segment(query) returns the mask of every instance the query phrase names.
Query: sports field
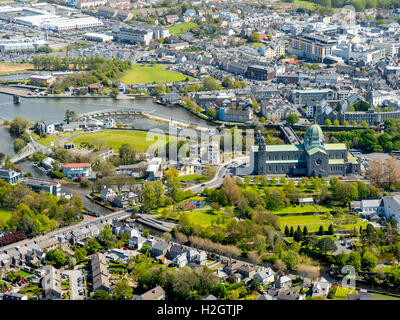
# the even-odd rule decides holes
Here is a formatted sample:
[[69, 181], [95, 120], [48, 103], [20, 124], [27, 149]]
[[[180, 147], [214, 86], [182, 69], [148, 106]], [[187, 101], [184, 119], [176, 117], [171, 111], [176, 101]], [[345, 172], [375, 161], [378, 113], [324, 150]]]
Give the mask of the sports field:
[[[74, 143], [76, 147], [80, 148], [79, 147], [82, 142], [92, 143], [96, 140], [100, 139], [105, 141], [108, 147], [112, 148], [117, 153], [122, 144], [128, 144], [132, 146], [138, 152], [145, 152], [149, 146], [157, 142], [158, 139], [150, 140], [146, 139], [148, 132], [129, 130], [104, 130], [106, 131], [83, 134], [77, 136], [72, 138], [69, 142]], [[166, 143], [169, 137], [161, 135], [155, 135], [155, 137], [159, 139], [158, 141], [162, 141], [164, 138]]]
[[29, 70], [34, 68], [33, 64], [29, 64], [11, 63], [0, 63], [0, 74], [14, 73], [21, 72], [26, 72]]
[[12, 211], [8, 209], [2, 208], [0, 208], [0, 222], [6, 223], [4, 222], [6, 222], [10, 219], [12, 215]]
[[141, 83], [145, 84], [150, 83], [171, 82], [175, 82], [184, 81], [187, 77], [190, 80], [194, 80], [191, 77], [175, 72], [163, 69], [167, 67], [167, 65], [145, 65], [147, 66], [139, 65], [135, 65], [122, 76], [120, 80], [126, 84], [129, 85], [137, 84]]
[[192, 22], [188, 22], [184, 23], [180, 23], [170, 27], [169, 30], [170, 34], [177, 36], [181, 34], [185, 33], [193, 29], [198, 26], [196, 23]]

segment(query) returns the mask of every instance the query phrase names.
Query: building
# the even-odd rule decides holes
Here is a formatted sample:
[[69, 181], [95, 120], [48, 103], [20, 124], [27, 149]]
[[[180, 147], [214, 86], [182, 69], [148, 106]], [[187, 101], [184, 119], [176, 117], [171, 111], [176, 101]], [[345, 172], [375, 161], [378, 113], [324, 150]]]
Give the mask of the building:
[[48, 122], [42, 121], [39, 126], [40, 130], [40, 132], [48, 134], [53, 134], [55, 131], [55, 127], [54, 123], [50, 123]]
[[63, 165], [63, 172], [67, 178], [86, 177], [88, 177], [91, 173], [91, 164], [89, 163], [69, 163]]
[[22, 294], [14, 292], [7, 292], [3, 294], [3, 296], [2, 300], [28, 300], [28, 296], [26, 294]]
[[47, 40], [40, 38], [26, 38], [14, 37], [10, 39], [1, 39], [0, 42], [0, 52], [3, 53], [12, 51], [13, 52], [37, 52], [38, 48], [46, 46], [48, 46], [48, 44]]
[[262, 285], [268, 284], [275, 281], [275, 277], [276, 273], [270, 268], [269, 267], [267, 268], [263, 268], [256, 273], [254, 274], [253, 279], [256, 280]]
[[226, 107], [224, 108], [220, 108], [218, 114], [219, 120], [229, 122], [246, 122], [251, 121], [252, 117], [252, 112], [251, 108], [247, 108], [244, 110], [237, 110], [230, 108]]
[[360, 170], [360, 165], [358, 161], [347, 149], [345, 143], [331, 144], [325, 144], [324, 140], [324, 136], [321, 129], [318, 125], [314, 124], [307, 129], [303, 143], [299, 144], [285, 145], [266, 145], [261, 133], [257, 132], [255, 138], [256, 145], [251, 154], [251, 161], [254, 161], [254, 170], [253, 174], [259, 175], [282, 174], [295, 176], [302, 175], [320, 177], [331, 175], [336, 175], [359, 174]]
[[90, 260], [92, 277], [93, 285], [93, 291], [102, 290], [109, 292], [110, 290], [109, 273], [105, 255], [102, 253], [98, 252], [98, 253], [92, 255]]
[[136, 300], [165, 300], [166, 298], [166, 294], [164, 290], [161, 286], [158, 286], [137, 297]]
[[200, 159], [200, 163], [203, 164], [209, 164], [216, 165], [220, 163], [220, 154], [219, 143], [215, 142], [210, 142], [212, 143], [193, 144], [189, 146], [190, 148], [190, 157], [193, 158]]
[[107, 4], [108, 2], [108, 0], [78, 0], [76, 4], [76, 6], [80, 9], [89, 9], [102, 6]]
[[275, 287], [279, 289], [286, 290], [287, 290], [291, 287], [292, 283], [292, 280], [287, 276], [280, 276], [275, 282]]
[[56, 81], [56, 77], [55, 77], [51, 75], [31, 75], [29, 79], [30, 83], [36, 85], [41, 85], [45, 84], [47, 86], [54, 84]]
[[311, 104], [314, 105], [322, 101], [323, 100], [333, 100], [334, 96], [334, 94], [333, 90], [329, 89], [316, 89], [314, 90], [293, 90], [292, 93], [292, 102], [297, 105], [307, 105]]
[[1, 179], [13, 185], [15, 185], [19, 180], [20, 175], [21, 177], [21, 173], [12, 170], [0, 169], [0, 179]]
[[146, 29], [142, 27], [138, 27], [125, 25], [115, 24], [112, 28], [113, 39], [118, 42], [135, 44], [139, 43], [142, 45], [148, 46], [150, 42], [153, 38], [153, 31], [149, 29]]
[[41, 283], [41, 285], [44, 291], [43, 294], [43, 299], [48, 300], [62, 299], [61, 298], [61, 276], [59, 271], [52, 266], [48, 265], [47, 265], [42, 268], [46, 271], [46, 275], [42, 278]]
[[328, 294], [331, 286], [329, 282], [323, 277], [322, 276], [319, 280], [314, 283], [312, 290], [312, 298], [317, 297], [327, 297]]
[[303, 35], [290, 38], [290, 42], [289, 53], [296, 55], [300, 57], [308, 59], [312, 61], [321, 62], [328, 56], [332, 55], [334, 49], [337, 42], [336, 40], [333, 40], [325, 36], [314, 34], [303, 34]]
[[397, 222], [399, 225], [400, 223], [400, 195], [396, 195], [394, 196], [387, 196], [383, 197], [380, 206], [382, 207], [381, 209], [381, 213], [388, 219], [394, 218]]
[[108, 35], [99, 33], [87, 33], [83, 35], [84, 38], [91, 41], [102, 42], [108, 42], [113, 40], [113, 36]]
[[34, 191], [37, 192], [43, 191], [48, 192], [53, 195], [59, 197], [61, 196], [61, 187], [60, 183], [52, 181], [39, 179], [23, 178], [20, 179], [21, 184], [27, 185], [29, 187]]
[[260, 80], [265, 81], [270, 80], [274, 78], [276, 74], [274, 69], [264, 66], [256, 65], [252, 65], [248, 67], [246, 73], [245, 71], [245, 76], [248, 78], [256, 80]]

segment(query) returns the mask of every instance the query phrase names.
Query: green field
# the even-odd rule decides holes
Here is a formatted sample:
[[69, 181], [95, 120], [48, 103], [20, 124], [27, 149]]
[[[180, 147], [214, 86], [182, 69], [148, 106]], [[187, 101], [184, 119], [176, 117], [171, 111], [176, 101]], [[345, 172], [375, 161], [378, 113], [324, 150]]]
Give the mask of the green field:
[[2, 208], [0, 208], [0, 222], [6, 223], [4, 222], [6, 222], [10, 219], [12, 215], [12, 211], [8, 209]]
[[299, 0], [294, 0], [293, 3], [294, 4], [301, 5], [299, 6], [304, 6], [308, 8], [312, 8], [311, 9], [315, 7], [316, 6], [315, 3], [307, 1]]
[[161, 135], [155, 135], [156, 139], [147, 141], [146, 139], [148, 132], [129, 130], [104, 130], [106, 131], [83, 134], [72, 138], [70, 142], [75, 144], [78, 148], [82, 142], [86, 142], [93, 143], [96, 139], [101, 139], [106, 141], [107, 146], [117, 152], [122, 144], [128, 144], [132, 146], [138, 152], [145, 152], [149, 146], [158, 141], [162, 141], [164, 138], [167, 143], [169, 137]]
[[48, 136], [44, 138], [40, 138], [37, 134], [33, 134], [34, 137], [37, 142], [47, 147], [50, 147], [53, 140], [55, 146], [56, 145], [59, 143], [58, 137], [49, 135]]
[[265, 44], [258, 42], [254, 43], [253, 43], [250, 45], [257, 48], [265, 46]]
[[213, 213], [213, 210], [209, 209], [203, 209], [205, 210], [201, 210], [193, 211], [188, 213], [190, 220], [193, 224], [198, 225], [202, 227], [207, 227], [213, 225], [211, 224], [217, 225], [217, 219], [221, 216], [220, 221], [223, 221], [223, 224], [221, 224], [221, 226], [226, 223], [228, 221], [227, 219], [223, 219], [222, 215]]
[[187, 78], [190, 80], [195, 80], [188, 76], [175, 72], [163, 69], [167, 67], [167, 65], [145, 65], [147, 66], [139, 65], [135, 65], [122, 76], [120, 80], [126, 84], [129, 85], [137, 84], [141, 83], [145, 84], [152, 83], [176, 82], [183, 81]]
[[345, 288], [341, 286], [340, 285], [337, 289], [337, 290], [333, 299], [334, 300], [346, 300], [348, 294], [352, 294], [356, 293], [356, 291], [355, 289]]
[[324, 206], [305, 205], [303, 206], [296, 206], [286, 207], [276, 211], [273, 211], [274, 214], [299, 214], [311, 212], [326, 212], [330, 211], [330, 209]]
[[195, 174], [192, 174], [188, 175], [180, 176], [179, 179], [182, 182], [187, 182], [196, 181], [203, 182], [208, 180], [207, 177], [200, 175]]
[[81, 133], [84, 131], [82, 130], [77, 130], [75, 131], [63, 133], [58, 134], [58, 136], [60, 136], [62, 138], [66, 138], [74, 134]]
[[373, 300], [400, 300], [400, 297], [395, 297], [387, 295], [380, 294], [376, 293], [370, 293], [372, 297]]
[[187, 32], [190, 31], [198, 26], [196, 23], [192, 22], [188, 22], [184, 23], [180, 23], [170, 27], [169, 30], [170, 34], [177, 36], [179, 35]]

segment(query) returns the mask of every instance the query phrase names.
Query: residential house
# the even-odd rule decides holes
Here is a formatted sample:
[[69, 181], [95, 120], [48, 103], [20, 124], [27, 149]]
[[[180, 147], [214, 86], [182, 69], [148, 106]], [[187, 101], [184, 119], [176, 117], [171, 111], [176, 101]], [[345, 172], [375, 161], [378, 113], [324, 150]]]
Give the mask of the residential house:
[[140, 250], [145, 242], [146, 242], [146, 238], [143, 237], [139, 235], [140, 236], [132, 236], [128, 241], [128, 247], [132, 249], [136, 249]]
[[275, 281], [275, 277], [276, 273], [269, 267], [267, 268], [263, 268], [257, 272], [253, 275], [253, 279], [257, 281], [262, 285], [268, 284]]
[[166, 294], [164, 290], [161, 286], [158, 286], [137, 297], [136, 300], [165, 300], [166, 298]]
[[63, 165], [63, 172], [67, 178], [86, 177], [88, 177], [91, 173], [91, 164], [89, 163], [68, 163]]
[[151, 251], [151, 255], [154, 257], [165, 256], [168, 250], [169, 244], [163, 241], [158, 241], [152, 246]]
[[287, 276], [282, 276], [277, 279], [276, 279], [275, 283], [275, 287], [280, 289], [287, 290], [291, 287], [292, 283], [292, 279]]
[[99, 252], [93, 255], [92, 255], [90, 260], [91, 264], [91, 268], [93, 284], [93, 291], [102, 290], [109, 292], [110, 290], [109, 273], [105, 255]]
[[55, 131], [55, 127], [54, 123], [46, 122], [47, 121], [42, 121], [39, 125], [40, 132], [47, 134], [53, 134]]
[[15, 185], [19, 180], [20, 175], [21, 177], [21, 173], [18, 172], [10, 169], [0, 169], [0, 179], [1, 179], [13, 185]]
[[174, 259], [184, 251], [184, 247], [180, 245], [176, 244], [173, 244], [169, 249], [166, 255], [167, 259], [172, 260]]
[[41, 285], [44, 291], [42, 297], [46, 300], [50, 300], [61, 299], [61, 276], [59, 271], [52, 266], [51, 265], [47, 265], [42, 268], [46, 271], [46, 275], [42, 278], [41, 283]]
[[322, 276], [319, 280], [314, 283], [312, 290], [312, 298], [319, 296], [320, 297], [327, 297], [331, 284], [323, 277]]

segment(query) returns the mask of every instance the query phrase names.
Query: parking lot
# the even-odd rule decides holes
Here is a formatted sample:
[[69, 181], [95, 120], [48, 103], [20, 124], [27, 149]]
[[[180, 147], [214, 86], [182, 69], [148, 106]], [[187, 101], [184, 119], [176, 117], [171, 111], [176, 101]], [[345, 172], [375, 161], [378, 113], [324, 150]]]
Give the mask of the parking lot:
[[[69, 283], [71, 291], [71, 294], [70, 299], [73, 300], [84, 300], [85, 298], [85, 294], [84, 279], [83, 274], [81, 270], [64, 270], [62, 274], [62, 280], [65, 281], [68, 277], [69, 279]], [[66, 275], [67, 277], [63, 276]]]

